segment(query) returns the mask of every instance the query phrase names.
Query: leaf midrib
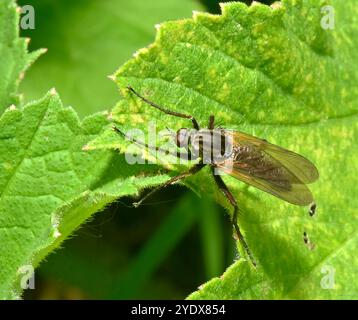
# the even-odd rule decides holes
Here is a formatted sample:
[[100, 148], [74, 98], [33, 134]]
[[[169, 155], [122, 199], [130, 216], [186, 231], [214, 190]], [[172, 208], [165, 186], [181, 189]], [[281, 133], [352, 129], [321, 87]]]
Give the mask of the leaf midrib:
[[42, 125], [45, 118], [45, 116], [48, 110], [48, 105], [47, 105], [42, 115], [41, 116], [41, 120], [39, 121], [37, 126], [35, 127], [34, 132], [25, 148], [21, 148], [25, 150], [25, 151], [21, 157], [21, 159], [16, 166], [13, 171], [10, 177], [4, 187], [0, 195], [0, 201], [2, 200], [4, 195], [6, 195], [7, 192], [9, 187], [10, 186], [12, 181], [15, 177], [24, 160], [27, 158], [29, 149], [30, 148], [37, 133], [39, 129]]

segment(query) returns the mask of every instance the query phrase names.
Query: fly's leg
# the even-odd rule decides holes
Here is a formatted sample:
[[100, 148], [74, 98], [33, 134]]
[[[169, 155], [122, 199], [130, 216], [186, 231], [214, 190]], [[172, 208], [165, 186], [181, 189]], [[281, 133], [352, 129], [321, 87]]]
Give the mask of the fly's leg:
[[[213, 134], [215, 119], [214, 115], [210, 115], [209, 118], [208, 129], [211, 130], [211, 144], [210, 149], [211, 147], [210, 157], [210, 161], [213, 162], [214, 160], [214, 139]], [[203, 157], [203, 153], [202, 152], [201, 157]], [[201, 141], [200, 141], [201, 143], [203, 142]], [[202, 148], [202, 144], [201, 147]], [[204, 150], [200, 150], [202, 151]]]
[[157, 187], [153, 189], [147, 194], [139, 201], [133, 204], [134, 207], [138, 207], [143, 201], [159, 190], [177, 182], [187, 177], [195, 174], [201, 170], [205, 165], [200, 163], [195, 165], [187, 171], [180, 174], [174, 177], [173, 177], [162, 185]]
[[235, 235], [242, 245], [249, 258], [254, 266], [256, 267], [256, 263], [251, 252], [248, 245], [245, 240], [244, 236], [242, 234], [238, 224], [238, 218], [239, 208], [237, 204], [236, 200], [222, 179], [219, 175], [215, 174], [215, 169], [216, 168], [212, 167], [212, 173], [214, 177], [216, 183], [219, 188], [224, 194], [234, 208], [233, 216], [232, 219], [232, 223], [235, 231]]
[[117, 133], [122, 136], [126, 139], [132, 142], [145, 147], [153, 151], [158, 151], [166, 155], [170, 155], [175, 156], [178, 158], [190, 161], [191, 160], [195, 160], [196, 158], [197, 157], [193, 157], [189, 149], [188, 152], [179, 152], [181, 151], [175, 152], [171, 152], [162, 148], [150, 146], [144, 142], [138, 140], [134, 138], [126, 136], [127, 135], [114, 125], [113, 125], [112, 129]]
[[210, 115], [209, 119], [209, 123], [208, 128], [210, 130], [214, 130], [214, 124], [215, 120], [214, 115]]
[[191, 120], [194, 128], [197, 130], [201, 130], [197, 121], [193, 116], [169, 110], [160, 106], [144, 97], [133, 89], [131, 86], [127, 86], [127, 89], [130, 91], [143, 101], [153, 107], [167, 114], [174, 116]]

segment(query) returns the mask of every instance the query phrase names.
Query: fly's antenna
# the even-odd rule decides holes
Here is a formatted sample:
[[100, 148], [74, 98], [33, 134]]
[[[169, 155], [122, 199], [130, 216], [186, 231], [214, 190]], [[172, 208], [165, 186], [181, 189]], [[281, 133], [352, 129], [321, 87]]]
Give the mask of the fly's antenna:
[[149, 100], [145, 97], [140, 94], [135, 90], [134, 90], [132, 86], [128, 85], [127, 86], [127, 90], [128, 90], [147, 104], [161, 111], [162, 112], [172, 116], [188, 119], [192, 121], [193, 126], [196, 130], [200, 129], [199, 125], [197, 121], [192, 115], [181, 113], [167, 109]]

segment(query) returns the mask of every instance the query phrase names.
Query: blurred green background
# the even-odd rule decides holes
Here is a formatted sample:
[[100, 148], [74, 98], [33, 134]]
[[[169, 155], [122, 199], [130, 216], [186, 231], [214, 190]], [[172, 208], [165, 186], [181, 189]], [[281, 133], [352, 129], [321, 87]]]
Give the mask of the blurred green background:
[[[194, 193], [179, 186], [174, 186], [155, 195], [138, 209], [131, 208], [132, 198], [121, 199], [96, 215], [59, 249], [48, 257], [36, 272], [36, 289], [25, 292], [24, 299], [131, 299], [183, 299], [201, 284], [215, 276], [220, 276], [235, 258], [234, 242], [231, 235], [231, 227], [224, 210], [209, 199], [200, 199]], [[92, 0], [20, 0], [19, 5], [31, 4], [36, 10], [36, 30], [22, 30], [22, 35], [31, 38], [30, 49], [48, 48], [48, 52], [37, 61], [27, 74], [21, 86], [25, 101], [39, 98], [52, 87], [56, 87], [65, 105], [70, 105], [83, 117], [98, 111], [107, 110], [114, 106], [119, 96], [115, 84], [107, 78], [137, 50], [153, 42], [155, 35], [155, 24], [169, 20], [191, 17], [193, 10], [203, 10], [215, 13], [220, 12], [217, 0], [160, 0], [149, 2], [142, 1], [108, 0], [104, 1]], [[261, 1], [269, 3], [274, 1]]]

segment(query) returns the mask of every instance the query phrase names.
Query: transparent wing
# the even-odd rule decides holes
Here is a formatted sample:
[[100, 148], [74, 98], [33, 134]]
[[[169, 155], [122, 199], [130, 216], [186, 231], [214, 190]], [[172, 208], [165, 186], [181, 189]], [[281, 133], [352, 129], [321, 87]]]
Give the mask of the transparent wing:
[[300, 205], [307, 205], [313, 202], [313, 197], [309, 189], [306, 184], [317, 180], [319, 175], [315, 166], [307, 159], [295, 153], [272, 144], [264, 140], [236, 131], [232, 131], [234, 146], [234, 156], [232, 159], [215, 164], [219, 169], [246, 183], [262, 190], [293, 204]]
[[234, 138], [234, 144], [245, 144], [249, 143], [257, 147], [265, 153], [275, 159], [279, 162], [293, 174], [302, 182], [306, 184], [311, 183], [315, 181], [319, 178], [319, 174], [317, 169], [314, 164], [304, 157], [298, 154], [288, 150], [276, 145], [270, 143], [265, 140], [260, 139], [250, 135], [236, 131], [233, 132]]
[[[308, 205], [313, 202], [313, 198], [312, 194], [309, 189], [305, 184], [295, 184], [291, 183], [286, 186], [283, 186], [274, 181], [270, 181], [247, 174], [241, 172], [237, 170], [231, 171], [230, 169], [227, 173], [240, 180], [261, 190], [271, 194], [281, 199], [293, 204], [303, 206]], [[218, 168], [224, 172], [227, 172], [227, 167], [218, 164]]]

